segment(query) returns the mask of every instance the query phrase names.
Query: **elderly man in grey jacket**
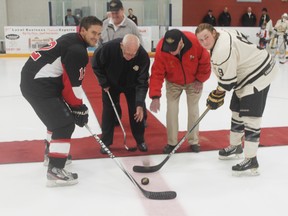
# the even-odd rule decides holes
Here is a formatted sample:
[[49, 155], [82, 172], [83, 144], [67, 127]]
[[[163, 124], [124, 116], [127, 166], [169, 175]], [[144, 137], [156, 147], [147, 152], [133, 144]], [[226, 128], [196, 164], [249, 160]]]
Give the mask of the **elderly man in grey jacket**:
[[103, 28], [101, 38], [101, 42], [104, 43], [117, 38], [122, 38], [127, 34], [133, 34], [137, 36], [140, 40], [140, 42], [143, 46], [143, 43], [142, 38], [136, 24], [125, 16], [123, 5], [121, 1], [117, 0], [113, 0], [109, 2], [109, 10], [111, 13], [111, 17], [103, 21]]

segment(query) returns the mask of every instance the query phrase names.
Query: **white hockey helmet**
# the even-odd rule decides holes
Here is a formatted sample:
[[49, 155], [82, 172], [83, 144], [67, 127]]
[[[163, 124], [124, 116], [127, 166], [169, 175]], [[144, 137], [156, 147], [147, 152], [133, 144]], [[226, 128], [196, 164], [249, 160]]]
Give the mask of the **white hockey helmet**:
[[287, 13], [283, 13], [282, 18], [287, 19], [288, 19], [288, 14]]

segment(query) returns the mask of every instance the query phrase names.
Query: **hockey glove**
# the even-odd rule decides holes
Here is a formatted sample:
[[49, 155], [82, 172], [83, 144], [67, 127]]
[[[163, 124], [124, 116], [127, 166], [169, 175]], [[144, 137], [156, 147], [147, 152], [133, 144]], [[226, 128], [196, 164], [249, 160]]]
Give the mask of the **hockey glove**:
[[79, 127], [83, 127], [87, 122], [88, 124], [88, 109], [86, 105], [84, 104], [78, 107], [70, 107], [71, 109], [71, 111], [74, 116], [75, 124], [79, 126]]
[[224, 104], [225, 91], [221, 91], [213, 90], [209, 95], [207, 99], [207, 100], [206, 107], [207, 105], [210, 109], [214, 110], [218, 108]]

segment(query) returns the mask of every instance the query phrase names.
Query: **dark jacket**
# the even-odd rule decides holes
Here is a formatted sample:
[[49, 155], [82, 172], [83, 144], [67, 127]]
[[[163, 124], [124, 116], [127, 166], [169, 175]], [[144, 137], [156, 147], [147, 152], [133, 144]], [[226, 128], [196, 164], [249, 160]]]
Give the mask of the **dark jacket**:
[[255, 14], [251, 13], [250, 16], [250, 18], [248, 14], [249, 13], [246, 13], [242, 15], [242, 20], [241, 18], [242, 24], [242, 26], [253, 27], [255, 26], [256, 22], [256, 18]]
[[32, 53], [22, 69], [21, 76], [21, 82], [20, 84], [22, 92], [42, 98], [56, 97], [60, 97], [62, 96], [66, 103], [72, 106], [78, 106], [82, 104], [82, 100], [77, 97], [73, 89], [81, 87], [85, 72], [85, 68], [88, 63], [87, 45], [78, 33], [69, 33], [62, 36], [56, 40], [36, 51]]
[[222, 12], [219, 16], [218, 21], [218, 25], [221, 26], [231, 26], [231, 16], [229, 12]]
[[205, 23], [212, 24], [210, 25], [216, 26], [216, 19], [213, 15], [211, 16], [207, 14], [203, 19], [202, 22]]
[[131, 89], [136, 89], [136, 105], [143, 107], [147, 92], [148, 88], [149, 69], [150, 65], [150, 59], [148, 54], [142, 46], [140, 46], [137, 55], [128, 62], [123, 56], [122, 50], [120, 46], [120, 42], [122, 41], [122, 38], [117, 38], [106, 43], [102, 46], [97, 49], [94, 53], [92, 61], [92, 67], [98, 79], [99, 84], [103, 88], [112, 87], [120, 91], [125, 91]]
[[270, 20], [270, 17], [267, 13], [266, 16], [262, 14], [259, 21], [259, 27], [261, 27], [263, 23], [267, 24]]

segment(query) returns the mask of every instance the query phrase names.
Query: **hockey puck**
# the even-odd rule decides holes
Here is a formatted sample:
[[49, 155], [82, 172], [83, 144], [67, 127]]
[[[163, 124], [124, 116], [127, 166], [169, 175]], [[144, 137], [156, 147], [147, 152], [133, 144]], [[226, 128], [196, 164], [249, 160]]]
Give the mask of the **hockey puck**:
[[145, 167], [150, 166], [150, 161], [149, 160], [145, 160], [144, 159], [143, 164]]
[[149, 184], [149, 179], [146, 177], [145, 177], [141, 179], [141, 183], [142, 185], [146, 185]]

